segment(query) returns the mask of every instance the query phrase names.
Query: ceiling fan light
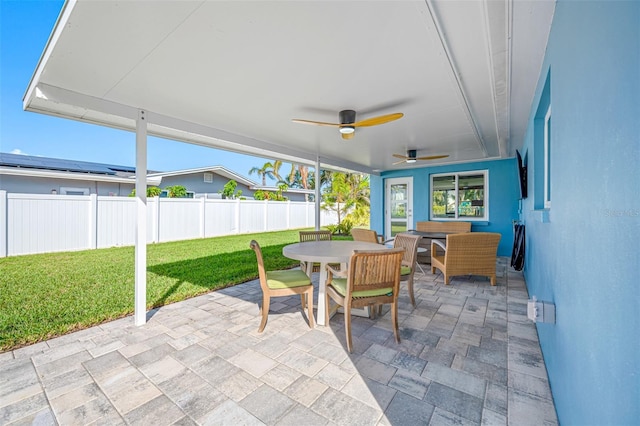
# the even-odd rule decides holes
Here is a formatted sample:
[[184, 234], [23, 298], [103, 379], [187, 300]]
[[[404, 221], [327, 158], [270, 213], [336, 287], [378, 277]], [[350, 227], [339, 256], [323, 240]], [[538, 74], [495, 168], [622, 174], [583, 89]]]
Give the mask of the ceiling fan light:
[[355, 127], [351, 126], [341, 126], [339, 130], [341, 134], [349, 134], [354, 133], [355, 129]]
[[408, 158], [406, 161], [406, 163], [415, 163], [416, 161], [416, 159], [414, 158]]

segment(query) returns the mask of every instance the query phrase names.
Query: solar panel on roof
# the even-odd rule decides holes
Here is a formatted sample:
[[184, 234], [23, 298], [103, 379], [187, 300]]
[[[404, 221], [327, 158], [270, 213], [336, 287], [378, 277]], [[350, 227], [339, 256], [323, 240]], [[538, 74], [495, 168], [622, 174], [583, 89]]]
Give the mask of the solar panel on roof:
[[90, 173], [101, 174], [116, 175], [115, 169], [127, 169], [126, 167], [120, 166], [112, 166], [105, 164], [60, 159], [44, 157], [38, 157], [4, 153], [0, 153], [0, 165], [15, 167], [21, 167], [43, 169], [64, 171]]

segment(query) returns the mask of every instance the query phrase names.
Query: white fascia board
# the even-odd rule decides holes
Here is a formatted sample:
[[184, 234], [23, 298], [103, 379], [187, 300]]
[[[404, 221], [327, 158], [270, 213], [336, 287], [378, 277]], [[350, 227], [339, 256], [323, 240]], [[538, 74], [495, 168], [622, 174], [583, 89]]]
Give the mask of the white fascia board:
[[36, 90], [40, 83], [40, 79], [46, 65], [66, 25], [77, 2], [76, 0], [66, 0], [54, 26], [53, 30], [49, 37], [48, 41], [35, 69], [23, 98], [23, 108], [25, 111], [37, 95]]
[[[148, 122], [148, 134], [157, 137], [250, 155], [268, 158], [276, 158], [289, 162], [314, 166], [318, 153], [305, 152], [217, 129], [156, 113], [145, 109]], [[25, 101], [25, 110], [47, 114], [134, 132], [138, 111], [142, 109], [90, 96], [45, 84], [39, 84], [34, 88], [36, 97], [28, 97]], [[368, 167], [348, 161], [327, 157], [322, 157], [322, 167], [332, 170], [354, 171], [369, 174], [379, 173]]]

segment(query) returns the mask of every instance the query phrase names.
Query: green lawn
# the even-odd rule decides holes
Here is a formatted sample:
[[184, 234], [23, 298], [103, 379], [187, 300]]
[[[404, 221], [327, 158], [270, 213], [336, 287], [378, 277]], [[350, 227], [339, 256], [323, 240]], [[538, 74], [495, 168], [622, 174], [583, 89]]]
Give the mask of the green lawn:
[[[30, 344], [131, 314], [133, 313], [134, 291], [134, 247], [117, 248], [0, 258], [0, 352]], [[257, 278], [256, 258], [249, 246], [250, 239], [256, 239], [262, 247], [267, 269], [280, 269], [296, 266], [298, 262], [282, 256], [282, 246], [298, 241], [298, 230], [239, 235], [148, 245], [147, 262], [147, 307], [152, 308], [179, 301], [201, 294]]]

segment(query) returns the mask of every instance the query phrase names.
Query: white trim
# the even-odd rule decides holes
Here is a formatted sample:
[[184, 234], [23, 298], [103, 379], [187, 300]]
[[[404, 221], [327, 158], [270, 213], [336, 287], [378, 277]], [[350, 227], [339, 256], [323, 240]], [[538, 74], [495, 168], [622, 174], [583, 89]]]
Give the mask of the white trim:
[[544, 124], [544, 173], [543, 171], [544, 179], [543, 183], [544, 193], [544, 208], [551, 208], [550, 180], [550, 146], [551, 140], [550, 129], [549, 125], [551, 118], [551, 106], [550, 104], [545, 115]]
[[383, 234], [385, 240], [393, 237], [392, 233], [391, 202], [390, 193], [392, 185], [399, 185], [406, 184], [407, 188], [407, 196], [406, 203], [407, 201], [406, 214], [406, 229], [409, 230], [413, 228], [413, 179], [412, 175], [407, 177], [389, 178], [385, 179], [385, 220]]
[[[260, 140], [157, 113], [146, 111], [147, 134], [152, 136], [265, 158], [278, 158], [284, 161], [312, 165], [316, 157], [315, 153], [287, 148], [264, 140]], [[137, 109], [131, 106], [75, 92], [43, 83], [38, 83], [36, 96], [25, 99], [23, 108], [28, 111], [62, 117], [123, 130], [134, 131], [137, 114]], [[353, 171], [368, 174], [379, 175], [379, 172], [369, 167], [338, 158], [322, 157], [322, 168], [343, 171]], [[69, 113], [68, 108], [73, 108], [75, 113]]]

